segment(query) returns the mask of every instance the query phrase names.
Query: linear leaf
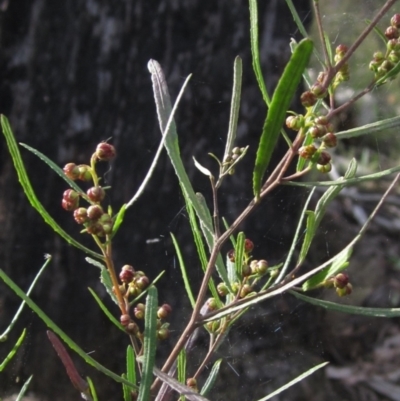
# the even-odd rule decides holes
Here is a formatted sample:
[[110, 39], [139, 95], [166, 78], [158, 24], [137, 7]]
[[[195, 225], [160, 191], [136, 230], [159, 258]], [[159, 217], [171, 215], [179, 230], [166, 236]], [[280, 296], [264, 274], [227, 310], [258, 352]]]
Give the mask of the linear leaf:
[[90, 393], [93, 399], [93, 401], [98, 401], [98, 398], [96, 390], [93, 382], [89, 376], [87, 376], [86, 379], [89, 385]]
[[89, 365], [94, 367], [107, 376], [120, 383], [124, 383], [134, 389], [136, 386], [125, 379], [116, 374], [97, 362], [78, 346], [59, 326], [55, 324], [35, 302], [25, 294], [19, 286], [1, 269], [0, 270], [0, 278], [30, 307], [49, 328], [62, 338], [63, 341], [67, 343], [70, 348], [74, 351]]
[[178, 258], [179, 264], [181, 270], [182, 276], [184, 283], [185, 288], [192, 307], [194, 307], [195, 303], [195, 298], [191, 289], [189, 279], [187, 272], [187, 271], [180, 248], [176, 238], [173, 234], [174, 233], [170, 233], [176, 253]]
[[396, 166], [385, 170], [379, 171], [379, 172], [341, 181], [324, 181], [304, 182], [300, 182], [290, 181], [283, 183], [285, 185], [307, 187], [322, 186], [332, 187], [337, 186], [349, 186], [358, 184], [362, 182], [377, 180], [392, 174], [400, 172], [400, 166]]
[[257, 401], [266, 401], [274, 397], [292, 386], [301, 381], [312, 374], [316, 371], [326, 366], [329, 362], [324, 362], [310, 369], [291, 381], [286, 384], [267, 396], [260, 399]]
[[296, 248], [297, 242], [298, 244], [300, 234], [303, 227], [303, 222], [306, 215], [306, 212], [309, 204], [315, 191], [314, 187], [310, 192], [305, 203], [300, 216], [292, 243], [285, 261], [281, 270], [278, 277], [275, 282], [278, 283], [282, 280], [286, 273], [291, 262], [293, 254]]
[[261, 68], [259, 49], [258, 34], [258, 19], [257, 0], [249, 0], [250, 16], [250, 37], [251, 43], [252, 63], [254, 72], [263, 98], [265, 103], [269, 106], [270, 102], [270, 98], [267, 91]]
[[257, 153], [255, 166], [253, 174], [253, 191], [256, 198], [259, 198], [262, 180], [269, 163], [288, 109], [291, 101], [307, 65], [313, 49], [313, 42], [309, 39], [303, 39], [295, 49], [279, 81], [272, 98], [264, 125]]
[[[185, 384], [186, 382], [186, 370], [187, 366], [186, 351], [187, 350], [183, 349], [179, 353], [177, 362], [178, 364], [177, 368], [178, 372], [178, 381], [181, 383]], [[185, 397], [183, 394], [180, 398], [180, 401], [185, 401]]]
[[12, 349], [8, 354], [0, 365], [0, 372], [2, 372], [4, 370], [8, 363], [14, 356], [23, 342], [24, 339], [26, 335], [26, 329], [24, 329], [17, 341]]
[[[300, 265], [305, 260], [313, 239], [319, 226], [321, 221], [325, 214], [328, 206], [335, 197], [336, 197], [344, 187], [339, 185], [340, 186], [336, 186], [328, 188], [319, 200], [316, 207], [315, 212], [308, 211], [307, 229], [302, 248], [300, 252], [299, 258], [297, 264]], [[349, 164], [348, 168], [344, 176], [335, 181], [341, 182], [347, 179], [351, 179], [355, 176], [357, 168], [357, 164], [355, 159], [352, 159]]]
[[229, 125], [226, 144], [224, 154], [223, 161], [230, 155], [233, 148], [234, 143], [236, 139], [237, 127], [239, 114], [240, 104], [241, 91], [242, 79], [242, 62], [241, 57], [237, 56], [234, 62], [234, 74], [232, 94], [231, 103]]
[[307, 215], [306, 231], [304, 239], [297, 263], [299, 265], [303, 263], [306, 257], [309, 250], [316, 231], [316, 222], [315, 213], [309, 210], [304, 213]]
[[[8, 335], [10, 331], [11, 331], [19, 317], [22, 312], [26, 302], [22, 302], [16, 313], [13, 318], [6, 330], [0, 335], [0, 342], [6, 341]], [[46, 261], [38, 272], [35, 277], [31, 283], [29, 288], [27, 292], [26, 291], [27, 296], [29, 296], [45, 269], [47, 267], [51, 260], [51, 256], [50, 255], [46, 255]]]
[[218, 359], [214, 364], [207, 379], [202, 388], [200, 392], [201, 395], [206, 396], [212, 388], [214, 385], [219, 373], [220, 366], [223, 360], [222, 359]]
[[152, 286], [149, 288], [148, 295], [146, 298], [145, 319], [144, 342], [143, 367], [142, 375], [138, 397], [138, 401], [148, 401], [150, 398], [150, 389], [152, 381], [153, 371], [155, 361], [155, 357], [157, 341], [157, 317], [158, 299], [156, 287]]
[[17, 173], [19, 181], [30, 203], [35, 210], [37, 210], [47, 224], [66, 241], [77, 248], [97, 259], [103, 259], [103, 256], [85, 247], [73, 238], [58, 225], [39, 201], [33, 189], [27, 174], [16, 142], [8, 120], [4, 115], [1, 115], [1, 120], [2, 130], [6, 140], [8, 148], [14, 164], [15, 169]]
[[[135, 356], [133, 348], [131, 345], [128, 345], [126, 355], [126, 379], [130, 381], [131, 383], [136, 384], [136, 369]], [[123, 385], [123, 389], [124, 401], [132, 401], [132, 397], [131, 390], [129, 387], [124, 384]]]
[[121, 225], [124, 219], [125, 213], [127, 209], [127, 204], [123, 204], [120, 209], [115, 218], [115, 219], [112, 230], [112, 238], [114, 237]]
[[33, 377], [33, 375], [31, 375], [25, 382], [22, 387], [19, 393], [17, 399], [16, 397], [16, 401], [22, 401], [30, 383]]
[[373, 134], [387, 129], [396, 128], [400, 127], [400, 115], [395, 117], [386, 119], [359, 127], [345, 131], [341, 131], [336, 134], [338, 140], [346, 138], [352, 138], [368, 134]]
[[61, 361], [71, 382], [76, 389], [81, 393], [84, 399], [88, 398], [91, 400], [89, 393], [90, 392], [88, 383], [81, 377], [75, 365], [67, 351], [58, 336], [48, 329], [47, 333], [48, 337]]
[[372, 317], [381, 317], [385, 318], [400, 317], [400, 308], [378, 308], [362, 307], [350, 305], [345, 305], [327, 301], [317, 299], [301, 294], [296, 291], [291, 291], [288, 292], [299, 299], [314, 305], [322, 307], [329, 310], [337, 311], [345, 313], [352, 314], [367, 316]]
[[60, 176], [63, 180], [67, 182], [68, 185], [83, 196], [85, 196], [85, 191], [84, 191], [78, 186], [76, 182], [67, 177], [62, 169], [50, 159], [42, 153], [26, 144], [22, 143], [19, 145], [25, 148], [45, 162], [48, 166]]
[[126, 334], [125, 328], [122, 325], [112, 314], [101, 300], [95, 292], [95, 291], [88, 287], [88, 289], [101, 309], [113, 324]]

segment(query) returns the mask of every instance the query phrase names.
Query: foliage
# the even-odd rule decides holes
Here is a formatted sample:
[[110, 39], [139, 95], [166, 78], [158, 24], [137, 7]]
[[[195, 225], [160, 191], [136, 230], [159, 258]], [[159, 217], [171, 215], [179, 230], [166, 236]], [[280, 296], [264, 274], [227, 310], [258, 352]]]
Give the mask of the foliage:
[[[254, 198], [230, 226], [222, 217], [219, 207], [219, 190], [228, 176], [235, 173], [249, 148], [235, 146], [241, 91], [242, 61], [238, 56], [235, 60], [229, 129], [223, 156], [209, 155], [218, 163], [219, 173], [216, 178], [209, 169], [194, 160], [196, 168], [209, 178], [213, 201], [210, 209], [201, 194], [195, 193], [180, 155], [177, 130], [174, 115], [190, 76], [186, 80], [176, 101], [172, 106], [163, 70], [157, 61], [149, 60], [149, 67], [162, 138], [154, 161], [138, 192], [115, 213], [110, 205], [104, 206], [105, 192], [111, 188], [103, 187], [96, 168], [98, 163], [111, 161], [117, 154], [111, 143], [103, 142], [98, 145], [87, 166], [68, 163], [62, 170], [40, 152], [21, 144], [48, 164], [51, 169], [64, 178], [69, 188], [63, 194], [62, 205], [82, 227], [82, 234], [92, 236], [98, 252], [84, 246], [61, 228], [38, 201], [30, 182], [7, 117], [1, 116], [2, 129], [21, 184], [31, 204], [62, 238], [91, 257], [88, 261], [101, 269], [101, 281], [120, 310], [119, 321], [94, 292], [90, 290], [99, 306], [114, 325], [127, 334], [126, 373], [121, 375], [111, 371], [89, 356], [29, 298], [31, 288], [26, 294], [0, 269], [0, 277], [49, 327], [48, 336], [61, 360], [72, 383], [85, 399], [97, 399], [94, 383], [88, 378], [81, 378], [59, 336], [69, 348], [109, 378], [122, 384], [123, 400], [167, 400], [172, 389], [188, 400], [203, 400], [212, 395], [212, 387], [217, 379], [221, 360], [215, 361], [207, 378], [205, 369], [235, 323], [251, 306], [278, 295], [287, 292], [306, 302], [329, 309], [369, 316], [386, 317], [400, 316], [400, 309], [375, 309], [341, 305], [316, 299], [302, 293], [318, 287], [333, 288], [339, 296], [349, 295], [353, 289], [346, 271], [354, 245], [359, 241], [390, 191], [399, 179], [397, 175], [355, 238], [329, 260], [307, 272], [301, 270], [318, 232], [318, 228], [331, 202], [345, 187], [365, 181], [372, 181], [400, 171], [400, 166], [358, 177], [356, 160], [351, 161], [344, 176], [337, 179], [306, 180], [312, 171], [327, 175], [336, 163], [330, 152], [341, 138], [352, 138], [400, 125], [399, 116], [343, 132], [334, 132], [333, 118], [367, 93], [396, 78], [400, 70], [400, 14], [394, 14], [385, 32], [378, 32], [384, 39], [386, 50], [373, 53], [370, 66], [373, 76], [367, 86], [346, 103], [335, 107], [335, 95], [337, 88], [350, 78], [349, 59], [393, 4], [393, 0], [386, 3], [351, 46], [339, 45], [333, 50], [321, 24], [318, 1], [314, 0], [314, 8], [320, 35], [322, 54], [318, 53], [310, 39], [291, 43], [292, 53], [272, 96], [268, 95], [261, 70], [258, 42], [257, 0], [250, 0], [251, 50], [255, 75], [268, 111], [262, 128], [254, 166], [252, 187]], [[190, 284], [190, 276], [177, 239], [172, 235], [182, 274], [183, 284], [193, 309], [186, 326], [161, 369], [157, 369], [156, 350], [170, 334], [168, 319], [172, 311], [168, 304], [159, 305], [156, 286], [163, 273], [151, 282], [145, 272], [136, 270], [130, 265], [125, 265], [117, 272], [113, 261], [112, 242], [123, 221], [126, 210], [134, 205], [151, 177], [161, 151], [165, 147], [179, 181], [186, 204], [195, 245], [204, 274], [197, 296]], [[283, 184], [310, 188], [310, 195], [302, 209], [293, 241], [285, 262], [271, 267], [266, 259], [255, 260], [252, 255], [254, 244], [243, 232], [237, 232], [239, 226], [267, 196]], [[197, 329], [209, 332], [209, 349], [194, 375], [187, 377], [187, 353], [192, 352]], [[303, 76], [308, 88], [300, 97], [305, 114], [298, 114], [288, 109]], [[287, 142], [287, 151], [278, 164], [271, 169], [270, 161], [281, 133]], [[320, 61], [322, 70], [315, 82], [311, 82], [306, 69], [313, 52]], [[304, 373], [262, 400], [267, 400], [327, 364], [323, 363], [315, 367], [305, 367]], [[328, 188], [319, 198], [314, 211], [310, 209], [310, 200], [318, 186]], [[25, 331], [0, 367], [0, 373], [17, 351], [25, 336]], [[306, 33], [291, 1], [286, 1], [301, 32]], [[230, 240], [233, 248], [225, 257], [221, 254], [222, 246]], [[91, 185], [86, 191], [76, 184], [77, 180]], [[283, 130], [284, 123], [294, 133], [294, 137]], [[205, 383], [199, 390], [198, 380], [201, 376]], [[292, 164], [296, 164], [296, 172], [289, 173]], [[79, 206], [82, 201], [88, 203], [87, 207]]]

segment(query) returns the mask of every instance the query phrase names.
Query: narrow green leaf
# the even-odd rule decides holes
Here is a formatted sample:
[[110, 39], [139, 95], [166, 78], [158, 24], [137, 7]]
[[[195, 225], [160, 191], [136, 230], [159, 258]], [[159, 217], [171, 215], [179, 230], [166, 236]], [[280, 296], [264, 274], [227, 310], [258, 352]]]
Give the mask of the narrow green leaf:
[[113, 324], [126, 334], [126, 332], [124, 328], [121, 324], [113, 315], [107, 308], [101, 300], [97, 295], [94, 290], [92, 290], [89, 286], [88, 289], [101, 309]]
[[308, 37], [308, 34], [306, 29], [298, 13], [296, 8], [293, 3], [292, 0], [286, 0], [287, 5], [290, 11], [298, 29], [302, 35], [304, 37]]
[[[187, 365], [186, 353], [185, 349], [182, 349], [179, 354], [178, 357], [177, 363], [178, 377], [178, 381], [181, 383], [185, 384], [186, 382], [186, 363]], [[185, 401], [185, 396], [181, 394], [180, 401]]]
[[[126, 379], [130, 382], [136, 385], [136, 367], [135, 356], [133, 348], [130, 344], [127, 348], [126, 359]], [[123, 389], [124, 401], [132, 401], [131, 389], [123, 383]]]
[[223, 358], [219, 359], [214, 363], [209, 375], [200, 392], [201, 395], [206, 396], [213, 387], [218, 376], [219, 371], [221, 363], [222, 363], [223, 359], [221, 359]]
[[[214, 234], [212, 220], [207, 207], [201, 204], [193, 189], [181, 159], [180, 154], [176, 126], [173, 117], [174, 112], [177, 106], [177, 101], [172, 109], [171, 102], [165, 76], [158, 62], [154, 60], [150, 60], [148, 66], [151, 76], [159, 123], [162, 134], [166, 136], [165, 143], [166, 149], [179, 181], [186, 202], [190, 202], [194, 209], [200, 221], [200, 225], [209, 248], [212, 249], [214, 242]], [[226, 270], [223, 263], [222, 257], [218, 255], [216, 263], [217, 271], [224, 281], [227, 280]]]
[[25, 382], [22, 387], [16, 399], [16, 401], [22, 401], [30, 383], [33, 377], [33, 375], [31, 375]]
[[[232, 150], [236, 139], [237, 127], [239, 114], [240, 104], [241, 91], [242, 79], [242, 62], [241, 57], [237, 56], [234, 62], [234, 74], [232, 94], [231, 103], [229, 125], [226, 144], [224, 154], [223, 161], [230, 155]], [[223, 174], [227, 169], [222, 169]]]
[[345, 313], [352, 314], [361, 315], [371, 317], [376, 317], [391, 318], [400, 316], [400, 308], [376, 308], [362, 307], [350, 305], [345, 305], [327, 301], [317, 299], [301, 294], [296, 291], [291, 291], [288, 292], [299, 299], [311, 304], [322, 307], [326, 309]]
[[165, 146], [170, 159], [180, 183], [182, 189], [190, 200], [200, 220], [211, 234], [213, 233], [212, 227], [209, 222], [203, 211], [200, 207], [197, 199], [187, 174], [180, 156], [177, 131], [175, 122], [173, 118], [173, 114], [178, 104], [174, 104], [174, 110], [171, 106], [171, 101], [167, 85], [165, 76], [159, 63], [154, 60], [150, 60], [148, 64], [148, 68], [150, 72], [153, 85], [153, 89], [156, 105], [158, 118], [161, 131], [163, 136], [166, 136], [165, 142]]
[[267, 168], [277, 141], [279, 136], [279, 133], [284, 122], [288, 108], [310, 58], [313, 48], [313, 42], [309, 39], [303, 39], [295, 49], [282, 75], [274, 92], [269, 108], [257, 152], [255, 167], [253, 174], [253, 189], [255, 197], [259, 198], [263, 177]]
[[67, 177], [62, 169], [50, 159], [42, 153], [26, 144], [22, 143], [19, 145], [25, 148], [45, 162], [51, 169], [55, 172], [73, 189], [84, 196], [85, 198], [85, 191], [84, 191], [78, 186], [76, 182]]
[[301, 182], [289, 181], [282, 184], [285, 185], [306, 187], [321, 186], [319, 187], [327, 186], [325, 187], [344, 186], [349, 186], [358, 184], [367, 181], [378, 180], [389, 175], [400, 172], [400, 166], [396, 166], [379, 172], [358, 177], [341, 181], [323, 181], [305, 182]]
[[60, 227], [43, 206], [38, 199], [33, 189], [27, 174], [16, 142], [8, 120], [4, 115], [1, 115], [1, 122], [3, 133], [5, 137], [9, 151], [13, 161], [15, 169], [17, 173], [19, 181], [32, 207], [37, 210], [47, 224], [66, 241], [77, 248], [97, 259], [103, 259], [103, 256], [87, 248], [74, 239]]
[[191, 304], [193, 309], [196, 301], [191, 288], [187, 271], [179, 245], [176, 238], [173, 234], [174, 233], [170, 233], [176, 253], [178, 258], [179, 264], [181, 270], [182, 276], [184, 282], [184, 286]]
[[324, 34], [324, 40], [326, 48], [328, 55], [329, 60], [332, 66], [333, 65], [335, 64], [334, 59], [334, 57], [332, 49], [331, 42], [329, 36], [325, 31]]
[[316, 231], [316, 222], [315, 213], [309, 210], [304, 213], [308, 216], [307, 217], [306, 231], [305, 235], [301, 250], [299, 256], [297, 264], [299, 265], [303, 263], [306, 257], [309, 250]]
[[269, 106], [270, 100], [266, 87], [262, 72], [259, 52], [258, 31], [258, 17], [257, 0], [249, 0], [250, 16], [250, 37], [251, 43], [252, 63], [254, 72], [263, 98], [265, 103]]
[[[303, 244], [300, 253], [298, 260], [297, 265], [299, 265], [303, 263], [307, 255], [314, 237], [316, 233], [321, 221], [325, 214], [328, 206], [331, 202], [340, 192], [343, 188], [343, 186], [337, 186], [328, 188], [319, 200], [316, 207], [315, 212], [307, 211], [308, 216], [307, 223], [307, 229]], [[354, 177], [356, 173], [357, 167], [356, 159], [352, 159], [344, 176], [345, 177], [340, 177], [337, 181], [341, 182], [346, 179], [350, 179]]]
[[87, 376], [86, 379], [89, 385], [90, 393], [92, 397], [93, 401], [98, 401], [98, 398], [96, 390], [93, 382], [90, 377]]
[[49, 328], [61, 337], [63, 341], [67, 343], [70, 348], [74, 351], [89, 365], [94, 367], [107, 376], [119, 383], [124, 383], [134, 389], [136, 386], [103, 366], [96, 361], [84, 351], [57, 325], [43, 312], [39, 306], [20, 289], [2, 269], [0, 269], [0, 277], [6, 284], [9, 287], [30, 307]]
[[126, 357], [127, 367], [127, 378], [131, 383], [136, 384], [136, 369], [135, 354], [132, 346], [128, 344]]
[[[0, 335], [0, 342], [6, 341], [8, 335], [14, 326], [19, 317], [22, 312], [26, 302], [22, 302], [16, 313], [13, 318], [6, 330]], [[31, 284], [26, 294], [29, 296], [45, 269], [47, 267], [51, 260], [51, 256], [50, 255], [46, 255], [46, 261], [36, 275]]]
[[26, 329], [24, 329], [22, 333], [18, 339], [16, 343], [12, 349], [0, 365], [0, 372], [2, 372], [5, 368], [10, 360], [14, 357], [19, 348], [23, 342], [24, 339], [26, 335]]
[[157, 342], [157, 317], [158, 299], [156, 287], [152, 286], [149, 288], [148, 295], [146, 298], [145, 319], [144, 342], [143, 367], [142, 376], [138, 397], [138, 401], [148, 401], [150, 398], [150, 390], [153, 374], [153, 369], [155, 361], [155, 357]]
[[394, 128], [400, 128], [400, 116], [395, 117], [386, 119], [373, 123], [367, 124], [363, 126], [348, 130], [339, 132], [336, 135], [338, 140], [346, 138], [354, 138], [363, 135], [372, 134], [380, 132], [386, 130]]
[[244, 232], [239, 232], [237, 236], [237, 238], [235, 250], [235, 263], [234, 263], [236, 271], [236, 277], [242, 278], [242, 267], [244, 255], [245, 240], [245, 236]]
[[299, 219], [294, 237], [290, 248], [287, 256], [278, 277], [274, 283], [280, 283], [283, 278], [286, 274], [292, 259], [293, 254], [295, 250], [299, 240], [300, 234], [303, 228], [303, 223], [306, 213], [309, 204], [315, 191], [315, 186], [310, 192], [305, 203]]
[[114, 237], [121, 225], [124, 219], [125, 213], [127, 209], [127, 204], [123, 204], [125, 205], [122, 205], [118, 213], [115, 218], [115, 221], [113, 225], [112, 232], [112, 238]]
[[294, 385], [303, 380], [318, 370], [326, 366], [329, 362], [324, 362], [310, 369], [291, 381], [286, 384], [267, 396], [260, 399], [257, 401], [266, 401], [276, 396], [289, 388]]

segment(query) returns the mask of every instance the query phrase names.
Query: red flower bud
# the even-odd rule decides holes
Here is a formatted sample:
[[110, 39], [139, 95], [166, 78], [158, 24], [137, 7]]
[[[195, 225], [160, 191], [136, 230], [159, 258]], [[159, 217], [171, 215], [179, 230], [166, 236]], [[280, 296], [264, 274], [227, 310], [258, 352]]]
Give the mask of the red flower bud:
[[105, 234], [103, 226], [100, 223], [96, 222], [91, 222], [87, 227], [87, 232], [92, 235], [100, 236], [104, 236]]
[[79, 177], [80, 173], [79, 169], [77, 165], [73, 163], [69, 163], [64, 166], [63, 170], [66, 176], [72, 180], [77, 180]]
[[106, 142], [101, 142], [103, 143], [98, 144], [96, 148], [95, 154], [98, 159], [102, 161], [109, 161], [115, 157], [116, 153], [115, 147], [112, 145]]
[[87, 213], [87, 209], [82, 207], [79, 208], [75, 210], [73, 215], [75, 220], [78, 224], [82, 224], [86, 222], [87, 222], [88, 218]]
[[337, 144], [337, 139], [336, 135], [332, 132], [328, 132], [325, 136], [322, 137], [323, 143], [324, 143], [326, 147], [331, 148], [335, 147]]
[[322, 151], [319, 156], [318, 159], [318, 164], [322, 165], [326, 165], [327, 164], [331, 161], [331, 157], [329, 153], [328, 152]]
[[105, 193], [104, 189], [100, 186], [94, 186], [96, 187], [92, 187], [87, 190], [87, 194], [90, 200], [93, 202], [99, 203], [100, 202], [104, 199], [105, 195]]
[[305, 146], [300, 147], [298, 151], [299, 155], [305, 159], [311, 159], [314, 154], [316, 153], [317, 149], [313, 144]]
[[244, 249], [246, 253], [250, 253], [254, 248], [254, 243], [249, 239], [245, 239], [244, 245]]
[[400, 28], [400, 14], [394, 14], [391, 19], [390, 21], [391, 25], [392, 26], [398, 28]]
[[306, 91], [301, 94], [300, 99], [301, 102], [304, 107], [310, 107], [314, 105], [317, 101], [317, 96], [313, 93], [310, 91]]
[[157, 317], [160, 319], [165, 319], [171, 314], [172, 310], [171, 306], [168, 304], [164, 304], [158, 309], [157, 313]]
[[100, 218], [103, 214], [104, 213], [102, 207], [98, 205], [92, 205], [88, 207], [87, 211], [87, 215], [90, 220], [96, 220]]
[[122, 314], [120, 318], [120, 322], [125, 328], [131, 321], [131, 319], [129, 315], [128, 314], [124, 314], [123, 315]]
[[120, 280], [125, 283], [129, 283], [133, 280], [135, 271], [133, 267], [129, 265], [124, 265], [121, 270], [120, 274], [119, 275]]
[[385, 36], [390, 40], [391, 39], [395, 39], [399, 38], [399, 29], [398, 31], [397, 27], [391, 26], [387, 28], [385, 32]]
[[79, 207], [79, 197], [76, 201], [72, 202], [68, 202], [67, 200], [63, 199], [62, 200], [62, 207], [67, 211], [73, 211]]

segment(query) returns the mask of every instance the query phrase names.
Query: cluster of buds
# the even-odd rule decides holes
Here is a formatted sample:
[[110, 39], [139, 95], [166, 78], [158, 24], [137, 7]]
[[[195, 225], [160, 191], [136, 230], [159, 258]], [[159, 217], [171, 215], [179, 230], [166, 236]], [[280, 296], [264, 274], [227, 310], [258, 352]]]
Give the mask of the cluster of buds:
[[234, 174], [235, 170], [233, 166], [238, 160], [246, 151], [246, 147], [234, 147], [230, 153], [230, 154], [225, 157], [223, 161], [222, 166], [229, 170], [229, 174], [232, 175]]
[[119, 277], [122, 283], [120, 289], [121, 293], [127, 298], [131, 297], [135, 298], [141, 294], [148, 286], [150, 282], [148, 278], [143, 271], [137, 271], [130, 265], [124, 265], [121, 270]]
[[[240, 269], [236, 269], [238, 277], [241, 281], [231, 282], [231, 288], [234, 294], [240, 299], [255, 294], [254, 289], [255, 285], [259, 282], [259, 280], [267, 274], [272, 278], [276, 276], [279, 270], [275, 267], [270, 268], [267, 261], [263, 259], [261, 260], [257, 260], [253, 259], [251, 253], [254, 248], [254, 243], [249, 239], [245, 239], [243, 257], [242, 261], [236, 260], [235, 251], [230, 249], [227, 256], [231, 263], [239, 264]], [[217, 290], [219, 295], [223, 297], [228, 295], [230, 291], [225, 283], [218, 283]]]
[[[94, 168], [96, 161], [110, 161], [116, 154], [115, 149], [112, 145], [102, 141], [97, 147], [91, 159], [92, 163], [92, 167], [88, 165], [77, 165], [73, 163], [66, 164], [63, 169], [65, 175], [73, 181], [80, 180], [86, 182], [93, 181], [95, 185], [91, 187], [84, 193], [80, 193], [72, 189], [68, 189], [63, 193], [62, 206], [66, 211], [72, 211], [75, 221], [85, 227], [85, 231], [90, 234], [101, 237], [112, 233], [113, 221], [111, 216], [103, 210], [101, 203], [105, 197], [105, 189], [98, 184], [98, 180]], [[89, 203], [89, 207], [79, 207], [80, 198], [84, 198]]]
[[[332, 83], [332, 90], [336, 89], [339, 84], [345, 81], [348, 81], [350, 77], [349, 70], [349, 66], [347, 62], [345, 62], [340, 68], [337, 72], [334, 79]], [[336, 65], [341, 61], [347, 52], [348, 48], [345, 44], [341, 44], [336, 47], [335, 52], [334, 60]]]
[[335, 288], [337, 295], [341, 297], [349, 295], [352, 293], [352, 285], [349, 280], [349, 277], [347, 273], [338, 273], [337, 275], [326, 280], [323, 284], [326, 288]]
[[394, 14], [390, 21], [390, 26], [386, 28], [384, 33], [387, 40], [386, 46], [386, 50], [385, 54], [379, 51], [374, 53], [373, 58], [369, 65], [369, 69], [374, 72], [376, 80], [384, 76], [393, 69], [396, 64], [400, 61], [400, 14]]
[[327, 149], [335, 147], [337, 144], [337, 138], [334, 132], [333, 125], [329, 122], [325, 116], [319, 116], [311, 115], [306, 118], [302, 115], [291, 115], [286, 120], [287, 127], [296, 130], [303, 129], [306, 135], [308, 135], [313, 141], [313, 143], [300, 147], [298, 152], [300, 157], [301, 157], [312, 162], [320, 172], [327, 173], [332, 169], [331, 156], [327, 150]]
[[[124, 265], [120, 272], [119, 277], [122, 284], [118, 287], [121, 293], [128, 303], [130, 298], [136, 298], [149, 286], [149, 280], [143, 271], [137, 271], [130, 265]], [[171, 305], [164, 304], [158, 308], [157, 315], [157, 336], [159, 340], [163, 340], [169, 337], [168, 323], [163, 321], [168, 318], [172, 311]], [[121, 315], [121, 324], [126, 328], [127, 332], [136, 336], [141, 339], [142, 335], [136, 322], [128, 315]], [[133, 310], [133, 315], [137, 321], [143, 320], [145, 317], [145, 304], [141, 303], [137, 303]]]

